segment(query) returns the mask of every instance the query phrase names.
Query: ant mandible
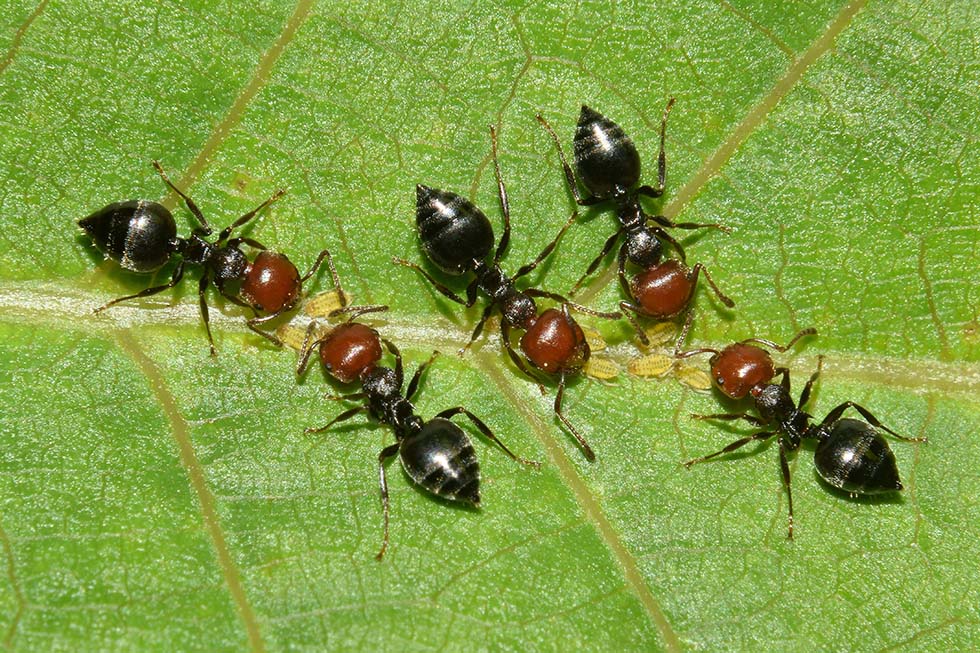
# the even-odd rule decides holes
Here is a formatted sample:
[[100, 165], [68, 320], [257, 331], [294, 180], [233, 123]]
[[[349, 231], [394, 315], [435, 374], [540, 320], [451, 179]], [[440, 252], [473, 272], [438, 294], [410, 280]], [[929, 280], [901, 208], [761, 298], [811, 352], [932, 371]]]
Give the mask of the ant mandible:
[[[198, 287], [200, 312], [205, 326], [212, 357], [217, 354], [211, 332], [205, 292], [212, 282], [224, 298], [239, 306], [252, 309], [256, 315], [245, 322], [251, 330], [278, 345], [283, 344], [276, 336], [257, 327], [276, 318], [292, 308], [300, 297], [303, 283], [315, 274], [326, 254], [324, 250], [307, 273], [301, 277], [293, 263], [283, 254], [270, 251], [258, 241], [245, 237], [230, 238], [232, 232], [250, 221], [264, 208], [279, 198], [285, 192], [279, 189], [268, 199], [221, 231], [213, 243], [206, 239], [214, 232], [195, 202], [171, 182], [158, 161], [152, 164], [164, 182], [181, 197], [200, 225], [193, 229], [189, 238], [177, 237], [175, 220], [166, 206], [147, 200], [130, 200], [110, 204], [77, 222], [99, 250], [126, 270], [144, 274], [153, 272], [166, 264], [177, 254], [181, 256], [168, 283], [112, 300], [93, 311], [98, 313], [124, 301], [150, 296], [175, 286], [182, 279], [186, 265], [197, 265], [204, 269]], [[260, 251], [254, 261], [250, 261], [241, 249], [242, 243]], [[241, 283], [237, 295], [230, 292], [225, 284]]]
[[[543, 386], [513, 348], [510, 338], [510, 328], [525, 330], [520, 340], [520, 349], [532, 366], [545, 373], [559, 376], [559, 385], [553, 408], [557, 416], [576, 439], [588, 461], [595, 458], [593, 450], [561, 411], [567, 377], [581, 370], [590, 357], [590, 349], [582, 329], [571, 316], [569, 309], [602, 318], [619, 319], [623, 315], [618, 312], [599, 312], [572, 302], [558, 294], [534, 288], [518, 290], [513, 282], [534, 270], [552, 251], [577, 215], [574, 211], [556, 236], [531, 263], [524, 265], [510, 278], [501, 269], [499, 263], [510, 242], [510, 206], [499, 164], [496, 129], [490, 125], [492, 156], [504, 222], [504, 231], [490, 265], [484, 261], [493, 245], [494, 235], [489, 220], [472, 202], [454, 193], [418, 185], [417, 190], [417, 224], [422, 245], [432, 263], [448, 274], [474, 273], [474, 278], [467, 287], [465, 300], [436, 280], [417, 264], [398, 258], [394, 262], [414, 269], [447, 298], [468, 307], [475, 303], [478, 289], [491, 298], [468, 343], [461, 351], [465, 351], [479, 335], [494, 309], [498, 306], [502, 314], [501, 335], [505, 350], [520, 371]], [[551, 308], [539, 314], [534, 297], [551, 299], [561, 304], [561, 309]]]
[[[482, 434], [495, 443], [512, 459], [523, 464], [539, 468], [541, 463], [521, 458], [512, 453], [484, 422], [464, 407], [459, 406], [442, 411], [427, 422], [416, 415], [411, 400], [418, 388], [422, 374], [437, 356], [437, 351], [415, 371], [403, 396], [403, 367], [401, 353], [394, 344], [380, 336], [375, 329], [353, 320], [364, 313], [387, 311], [387, 305], [342, 306], [328, 314], [328, 318], [348, 314], [347, 320], [314, 340], [315, 322], [308, 328], [297, 368], [297, 374], [304, 374], [313, 349], [318, 348], [322, 365], [329, 374], [342, 383], [360, 382], [362, 391], [340, 397], [345, 400], [364, 400], [363, 404], [343, 412], [323, 427], [306, 429], [306, 433], [319, 433], [362, 412], [366, 411], [381, 423], [391, 425], [397, 441], [379, 452], [379, 478], [384, 520], [382, 545], [375, 558], [381, 561], [389, 545], [389, 499], [385, 463], [390, 458], [398, 454], [403, 469], [415, 483], [435, 496], [480, 507], [480, 471], [475, 450], [469, 438], [450, 418], [463, 413]], [[328, 253], [327, 259], [341, 303], [346, 301], [331, 259]], [[382, 344], [395, 358], [394, 368], [378, 365], [383, 355]]]
[[[692, 415], [694, 419], [742, 420], [767, 429], [739, 439], [717, 452], [689, 460], [682, 464], [688, 467], [736, 450], [751, 442], [777, 437], [782, 478], [788, 501], [788, 538], [793, 539], [794, 520], [788, 452], [797, 450], [804, 439], [816, 440], [814, 460], [818, 474], [825, 482], [854, 496], [880, 494], [903, 490], [895, 457], [879, 429], [902, 441], [918, 442], [926, 439], [901, 436], [882, 424], [869, 410], [851, 401], [844, 402], [837, 406], [817, 425], [811, 423], [812, 417], [805, 409], [822, 366], [822, 356], [818, 360], [818, 366], [805, 385], [797, 403], [791, 397], [790, 373], [787, 367], [775, 367], [769, 352], [750, 343], [757, 343], [779, 352], [785, 352], [803, 337], [816, 334], [816, 329], [803, 329], [785, 346], [760, 338], [751, 338], [732, 344], [721, 350], [703, 348], [677, 353], [680, 358], [702, 353], [713, 353], [710, 363], [712, 380], [721, 392], [734, 400], [751, 396], [759, 416], [742, 413]], [[858, 411], [868, 422], [840, 417], [849, 407]], [[782, 377], [780, 383], [773, 382], [778, 375]]]
[[[573, 143], [575, 165], [579, 178], [591, 195], [584, 198], [580, 195], [577, 178], [566, 158], [557, 134], [542, 115], [535, 116], [555, 143], [569, 189], [578, 205], [591, 206], [609, 200], [614, 203], [620, 227], [605, 243], [599, 254], [572, 288], [573, 296], [587, 276], [593, 273], [620, 238], [624, 237], [618, 256], [621, 278], [627, 293], [634, 297], [622, 271], [627, 260], [645, 271], [654, 268], [661, 260], [663, 249], [660, 238], [669, 243], [677, 250], [682, 265], [686, 258], [683, 247], [664, 228], [696, 229], [701, 228], [715, 228], [728, 233], [730, 229], [719, 224], [675, 223], [662, 215], [649, 215], [641, 207], [639, 196], [658, 198], [664, 194], [666, 178], [665, 136], [667, 119], [675, 100], [671, 97], [664, 111], [661, 125], [657, 186], [637, 185], [640, 179], [641, 161], [636, 147], [619, 125], [585, 105], [582, 106]], [[686, 272], [692, 293], [697, 274], [704, 266], [696, 266], [694, 273]], [[712, 281], [711, 286], [727, 306], [726, 297], [720, 293]], [[655, 317], [663, 309], [653, 309], [644, 313]], [[673, 314], [679, 313], [683, 306]]]

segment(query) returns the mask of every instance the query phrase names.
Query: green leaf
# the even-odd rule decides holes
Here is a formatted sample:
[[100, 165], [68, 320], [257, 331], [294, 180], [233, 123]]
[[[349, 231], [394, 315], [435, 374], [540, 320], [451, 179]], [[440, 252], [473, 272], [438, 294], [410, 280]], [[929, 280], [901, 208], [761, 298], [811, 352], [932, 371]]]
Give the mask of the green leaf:
[[[580, 4], [325, 3], [180, 4], [11, 1], [0, 14], [0, 231], [4, 254], [0, 291], [0, 638], [20, 650], [462, 649], [969, 650], [980, 642], [980, 533], [976, 518], [980, 488], [980, 298], [978, 16], [972, 2], [949, 2]], [[456, 358], [482, 309], [460, 310], [390, 258], [421, 260], [412, 222], [416, 182], [469, 194], [501, 228], [486, 126], [496, 124], [515, 226], [505, 269], [513, 271], [540, 251], [573, 209], [552, 144], [533, 116], [545, 115], [568, 148], [583, 101], [619, 122], [636, 142], [653, 183], [660, 115], [669, 96], [678, 98], [668, 125], [668, 191], [648, 208], [686, 222], [724, 222], [734, 233], [673, 231], [738, 306], [727, 312], [702, 288], [691, 344], [717, 347], [752, 335], [784, 342], [801, 328], [815, 326], [821, 334], [779, 357], [798, 384], [826, 357], [812, 409], [819, 416], [846, 399], [862, 403], [900, 434], [929, 438], [928, 444], [892, 443], [907, 490], [898, 499], [849, 499], [817, 481], [808, 445], [793, 459], [796, 540], [786, 541], [786, 504], [773, 443], [686, 470], [679, 463], [737, 439], [738, 428], [687, 419], [687, 414], [743, 410], [670, 380], [572, 381], [563, 408], [598, 453], [590, 465], [552, 414], [553, 386], [545, 398], [500, 354], [495, 325], [466, 358]], [[302, 435], [344, 410], [322, 394], [346, 391], [315, 373], [296, 383], [293, 353], [276, 350], [246, 330], [242, 311], [210, 294], [219, 358], [208, 357], [194, 283], [93, 316], [93, 307], [167, 279], [169, 268], [152, 280], [120, 272], [77, 233], [75, 221], [113, 200], [166, 196], [149, 162], [159, 159], [219, 228], [284, 186], [289, 191], [247, 232], [305, 267], [327, 247], [356, 302], [390, 304], [379, 328], [402, 348], [410, 370], [440, 349], [416, 402], [423, 417], [462, 404], [485, 420], [516, 453], [545, 462], [539, 473], [516, 465], [492, 444], [477, 442], [484, 480], [482, 510], [463, 510], [428, 496], [391, 463], [392, 547], [382, 564], [372, 559], [382, 536], [376, 458], [391, 432], [356, 420], [318, 437]], [[611, 212], [589, 209], [531, 282], [565, 292], [616, 228]], [[580, 297], [598, 310], [611, 310], [621, 298], [611, 259]], [[639, 354], [625, 324], [599, 324], [620, 366]], [[193, 222], [182, 206], [176, 213], [183, 234]]]

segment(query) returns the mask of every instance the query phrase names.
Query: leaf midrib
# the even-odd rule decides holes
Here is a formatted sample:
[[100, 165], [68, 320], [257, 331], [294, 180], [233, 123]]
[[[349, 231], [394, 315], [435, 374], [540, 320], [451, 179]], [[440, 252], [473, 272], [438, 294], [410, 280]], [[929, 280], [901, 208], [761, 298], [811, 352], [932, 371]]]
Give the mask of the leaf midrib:
[[[99, 315], [92, 314], [93, 308], [112, 298], [107, 294], [88, 290], [93, 284], [83, 278], [79, 284], [66, 285], [50, 282], [0, 281], [0, 320], [88, 333], [102, 333], [111, 338], [119, 330], [158, 326], [185, 327], [190, 330], [201, 330], [201, 318], [195, 294], [182, 301], [172, 302], [171, 295], [162, 295], [157, 299], [146, 299], [141, 303], [123, 303]], [[928, 357], [913, 358], [860, 353], [853, 351], [823, 353], [824, 371], [839, 378], [924, 394], [939, 393], [945, 396], [975, 397], [980, 395], [980, 365], [954, 360], [946, 361]], [[469, 321], [461, 325], [435, 315], [429, 324], [390, 311], [372, 321], [383, 325], [387, 337], [409, 348], [420, 350], [435, 349], [445, 352], [455, 352], [470, 341]], [[243, 327], [245, 315], [226, 303], [213, 305], [210, 314], [211, 327], [218, 341], [234, 342], [237, 336], [253, 338]], [[624, 370], [629, 361], [642, 355], [631, 339], [609, 346], [598, 354], [611, 359]], [[494, 351], [500, 346], [499, 333], [491, 323], [485, 336], [477, 344], [477, 349]], [[817, 354], [801, 353], [791, 356], [803, 369], [816, 368]], [[690, 346], [725, 347], [728, 341], [700, 341]], [[297, 311], [292, 319], [299, 324], [309, 319]], [[500, 368], [499, 361], [491, 365], [476, 365], [481, 369]], [[266, 347], [256, 336], [252, 342], [259, 348]], [[669, 355], [673, 349], [671, 344], [661, 351]], [[202, 344], [203, 357], [207, 355], [207, 346]]]

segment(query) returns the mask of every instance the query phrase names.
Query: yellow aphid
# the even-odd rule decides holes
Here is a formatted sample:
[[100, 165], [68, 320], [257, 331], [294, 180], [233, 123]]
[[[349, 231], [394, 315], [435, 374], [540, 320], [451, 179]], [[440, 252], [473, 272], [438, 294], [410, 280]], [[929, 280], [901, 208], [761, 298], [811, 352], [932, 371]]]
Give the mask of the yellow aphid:
[[607, 347], [607, 343], [599, 331], [592, 327], [588, 326], [580, 326], [589, 345], [591, 351], [599, 351], [603, 350]]
[[348, 304], [350, 298], [341, 290], [336, 289], [328, 291], [322, 292], [307, 299], [304, 306], [304, 312], [311, 317], [327, 317], [336, 309], [342, 308]]
[[611, 380], [617, 377], [619, 372], [619, 367], [613, 360], [603, 357], [598, 357], [592, 356], [585, 364], [582, 371], [589, 377], [600, 380]]
[[306, 336], [306, 328], [302, 329], [288, 324], [284, 324], [277, 328], [276, 335], [283, 344], [297, 351], [302, 350]]
[[704, 391], [709, 391], [712, 386], [712, 380], [709, 374], [700, 368], [679, 363], [675, 365], [674, 374], [675, 378], [681, 383], [695, 390]]
[[649, 347], [654, 347], [665, 344], [674, 340], [677, 335], [677, 325], [672, 322], [659, 322], [644, 330], [649, 342]]
[[627, 371], [633, 375], [643, 377], [658, 377], [667, 373], [674, 366], [674, 359], [664, 354], [650, 354], [645, 356], [631, 360], [628, 364]]

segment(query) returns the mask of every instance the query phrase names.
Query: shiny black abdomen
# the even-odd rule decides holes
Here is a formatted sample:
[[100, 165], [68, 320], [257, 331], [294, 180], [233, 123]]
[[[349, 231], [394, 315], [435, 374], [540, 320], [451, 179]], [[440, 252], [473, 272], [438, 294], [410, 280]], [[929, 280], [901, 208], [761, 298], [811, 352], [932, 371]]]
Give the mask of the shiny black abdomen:
[[415, 482], [432, 493], [445, 498], [480, 505], [479, 487], [480, 473], [475, 451], [470, 440], [460, 428], [448, 419], [437, 417], [426, 423], [417, 433], [408, 436], [401, 442], [400, 457], [404, 469]]
[[144, 273], [151, 272], [166, 264], [177, 247], [176, 224], [169, 210], [157, 203], [145, 200], [131, 200], [110, 204], [79, 221], [79, 225], [92, 239], [99, 250], [128, 270]]
[[586, 187], [596, 198], [608, 198], [613, 196], [615, 187], [625, 190], [630, 188], [639, 181], [641, 169], [641, 162], [636, 147], [618, 124], [586, 106], [583, 105], [580, 115], [573, 143], [574, 149], [574, 158], [579, 178]]
[[492, 249], [494, 242], [493, 229], [488, 219], [472, 202], [454, 193], [418, 185], [417, 190], [417, 225], [421, 242], [429, 259], [444, 272], [451, 274], [461, 274], [474, 266], [473, 261], [483, 261]]
[[819, 441], [815, 453], [815, 465], [820, 476], [831, 486], [856, 494], [877, 494], [902, 490], [895, 457], [887, 442], [875, 428], [865, 422], [854, 419], [840, 419], [829, 428], [826, 436]]

